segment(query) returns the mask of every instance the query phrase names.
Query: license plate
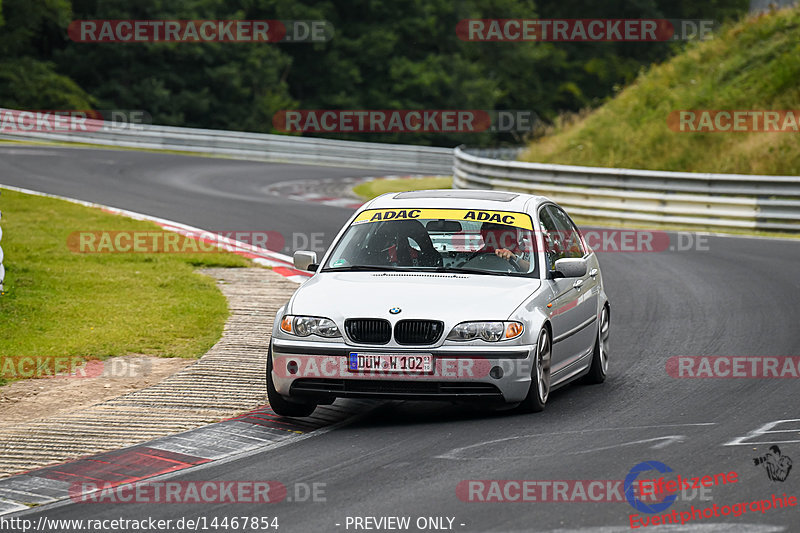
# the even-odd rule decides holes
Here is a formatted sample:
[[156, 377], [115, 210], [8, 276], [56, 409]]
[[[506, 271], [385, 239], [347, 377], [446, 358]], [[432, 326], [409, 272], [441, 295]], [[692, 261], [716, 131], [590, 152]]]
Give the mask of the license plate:
[[352, 372], [361, 371], [384, 372], [389, 373], [428, 373], [432, 372], [433, 366], [433, 356], [430, 354], [388, 354], [362, 353], [353, 352], [349, 353], [348, 368]]

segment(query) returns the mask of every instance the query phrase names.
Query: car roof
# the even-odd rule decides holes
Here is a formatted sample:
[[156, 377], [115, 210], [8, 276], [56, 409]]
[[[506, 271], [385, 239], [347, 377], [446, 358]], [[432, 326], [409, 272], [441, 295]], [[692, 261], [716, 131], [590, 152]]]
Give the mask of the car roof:
[[549, 200], [542, 196], [538, 196], [522, 193], [492, 190], [466, 189], [439, 189], [435, 190], [424, 190], [384, 194], [365, 204], [361, 209], [404, 208], [446, 208], [492, 210], [501, 211], [524, 212]]

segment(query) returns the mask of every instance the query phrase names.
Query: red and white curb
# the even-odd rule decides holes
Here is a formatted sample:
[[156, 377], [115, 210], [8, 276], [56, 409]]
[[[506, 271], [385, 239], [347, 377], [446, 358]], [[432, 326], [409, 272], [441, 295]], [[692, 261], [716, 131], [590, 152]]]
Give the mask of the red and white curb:
[[301, 283], [311, 277], [311, 273], [298, 270], [294, 268], [292, 258], [278, 252], [230, 238], [216, 233], [158, 217], [143, 214], [132, 211], [62, 196], [11, 186], [0, 184], [0, 188], [6, 189], [26, 194], [59, 199], [88, 207], [97, 208], [109, 213], [121, 215], [137, 220], [149, 221], [158, 225], [163, 229], [210, 244], [220, 245], [223, 250], [249, 258], [254, 262], [263, 266], [271, 267], [274, 272], [293, 282]]
[[37, 506], [69, 501], [87, 501], [86, 495], [92, 493], [171, 474], [213, 463], [225, 462], [293, 443], [306, 438], [323, 434], [351, 421], [354, 416], [366, 414], [365, 407], [376, 404], [365, 401], [349, 400], [336, 405], [320, 406], [311, 418], [289, 419], [278, 416], [266, 405], [235, 418], [119, 450], [99, 454], [58, 465], [45, 467], [0, 480], [0, 515], [20, 512]]
[[[289, 419], [278, 416], [266, 405], [235, 418], [131, 447], [87, 457], [59, 465], [41, 468], [0, 480], [0, 515], [24, 511], [36, 506], [70, 500], [83, 494], [77, 487], [85, 485], [109, 488], [167, 475], [219, 461], [225, 461], [285, 445], [313, 435], [319, 435], [347, 422], [354, 416], [364, 412], [363, 408], [374, 403], [349, 400], [340, 405], [320, 406], [312, 417], [303, 419]], [[163, 229], [212, 244], [221, 244], [223, 249], [249, 258], [294, 282], [301, 283], [309, 278], [312, 274], [294, 269], [290, 257], [283, 254], [180, 223], [123, 209], [17, 187], [0, 184], [0, 188], [38, 196], [54, 198], [139, 220], [154, 222]]]
[[361, 183], [375, 179], [375, 177], [364, 177], [362, 178], [337, 178], [317, 180], [312, 179], [304, 180], [295, 180], [275, 183], [265, 187], [262, 192], [270, 195], [308, 203], [314, 203], [336, 207], [356, 209], [365, 203], [351, 190]]

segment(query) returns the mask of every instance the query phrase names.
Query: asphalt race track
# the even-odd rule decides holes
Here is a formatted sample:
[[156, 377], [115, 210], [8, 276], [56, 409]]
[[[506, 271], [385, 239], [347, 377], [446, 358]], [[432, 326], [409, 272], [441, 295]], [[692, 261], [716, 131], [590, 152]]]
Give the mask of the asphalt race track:
[[110, 150], [12, 146], [0, 148], [0, 160], [2, 164], [2, 183], [98, 203], [160, 217], [213, 231], [276, 231], [286, 235], [324, 232], [331, 240], [347, 218], [349, 211], [316, 204], [312, 210], [305, 204], [263, 193], [265, 187], [288, 180], [372, 176], [398, 173], [390, 170], [385, 171], [302, 165], [275, 164], [202, 157], [194, 157], [127, 150]]
[[[553, 393], [543, 414], [488, 413], [447, 404], [389, 402], [340, 428], [286, 447], [178, 473], [170, 480], [278, 480], [288, 487], [290, 500], [269, 505], [65, 504], [25, 511], [25, 518], [169, 518], [278, 516], [280, 532], [357, 531], [349, 517], [410, 516], [410, 531], [586, 531], [630, 531], [629, 516], [637, 512], [626, 502], [466, 502], [455, 491], [462, 480], [622, 480], [640, 461], [660, 461], [685, 478], [737, 471], [738, 483], [713, 488], [707, 502], [690, 493], [667, 511], [726, 505], [800, 493], [800, 473], [795, 468], [784, 482], [772, 481], [752, 459], [765, 454], [770, 444], [779, 443], [783, 454], [800, 462], [800, 382], [796, 379], [675, 379], [666, 372], [666, 362], [672, 356], [800, 356], [800, 241], [707, 236], [706, 250], [600, 254], [612, 311], [612, 354], [609, 380], [601, 386], [573, 385]], [[269, 197], [260, 192], [265, 185], [285, 180], [380, 175], [378, 171], [260, 163], [136, 152], [12, 146], [0, 148], [0, 183], [107, 204], [214, 230], [274, 230], [284, 232], [325, 232], [326, 244], [352, 210]], [[705, 518], [666, 531], [799, 531], [800, 511], [795, 507], [748, 512], [738, 517]], [[302, 501], [302, 486], [315, 483], [325, 484], [317, 502]], [[448, 517], [439, 528], [416, 529], [419, 517]], [[779, 433], [758, 434], [757, 430], [779, 420], [770, 430]]]

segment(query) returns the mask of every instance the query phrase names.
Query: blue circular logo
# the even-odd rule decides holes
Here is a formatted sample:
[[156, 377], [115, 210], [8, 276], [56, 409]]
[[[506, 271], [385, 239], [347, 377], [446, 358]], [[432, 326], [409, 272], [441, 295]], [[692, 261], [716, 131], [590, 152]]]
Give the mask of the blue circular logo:
[[635, 465], [629, 472], [624, 481], [624, 488], [625, 496], [630, 505], [640, 512], [651, 514], [655, 514], [663, 511], [670, 507], [677, 499], [677, 495], [673, 494], [665, 497], [661, 502], [651, 504], [647, 504], [638, 499], [634, 492], [635, 482], [640, 473], [655, 470], [661, 473], [672, 472], [671, 468], [663, 463], [656, 461], [647, 461]]
[[390, 314], [391, 314], [395, 315], [400, 313], [401, 311], [402, 310], [398, 307], [394, 307], [389, 310]]

